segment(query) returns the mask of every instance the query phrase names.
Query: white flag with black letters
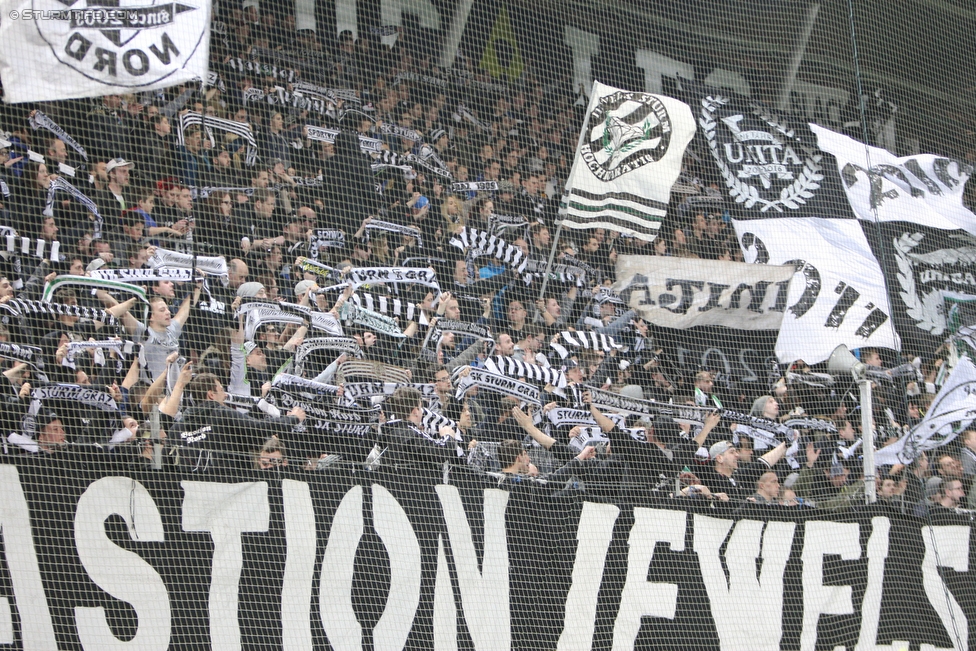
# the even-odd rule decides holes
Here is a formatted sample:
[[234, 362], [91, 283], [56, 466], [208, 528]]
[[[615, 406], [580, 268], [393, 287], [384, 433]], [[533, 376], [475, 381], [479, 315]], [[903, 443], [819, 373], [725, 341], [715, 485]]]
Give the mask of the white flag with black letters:
[[654, 239], [665, 215], [671, 188], [680, 172], [683, 153], [697, 130], [689, 105], [675, 99], [643, 92], [630, 92], [595, 82], [567, 188], [564, 226], [576, 229], [605, 228], [650, 241]]
[[869, 346], [900, 350], [900, 340], [894, 329], [882, 271], [857, 220], [816, 218], [733, 220], [736, 234], [748, 262], [783, 265], [790, 264], [796, 269], [776, 345], [776, 353], [781, 363], [801, 359], [811, 364], [826, 360], [837, 345], [844, 344], [853, 349]]
[[141, 3], [134, 0], [123, 0], [111, 6], [76, 6], [57, 0], [2, 0], [0, 4], [0, 72], [6, 101], [12, 103], [90, 97], [150, 90], [207, 78], [211, 3], [200, 0], [181, 0], [177, 2]]

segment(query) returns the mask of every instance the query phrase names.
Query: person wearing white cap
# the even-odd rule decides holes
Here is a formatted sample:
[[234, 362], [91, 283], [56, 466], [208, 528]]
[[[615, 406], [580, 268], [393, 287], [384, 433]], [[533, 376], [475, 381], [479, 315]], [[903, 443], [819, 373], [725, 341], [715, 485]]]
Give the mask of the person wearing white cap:
[[119, 157], [108, 161], [105, 168], [108, 179], [105, 189], [93, 193], [92, 198], [96, 203], [108, 229], [117, 230], [120, 225], [121, 212], [133, 205], [127, 195], [127, 189], [130, 183], [129, 174], [135, 164]]
[[744, 466], [739, 467], [739, 455], [734, 445], [729, 441], [724, 440], [714, 443], [709, 449], [710, 467], [698, 473], [704, 485], [710, 489], [713, 495], [724, 501], [730, 500], [741, 501], [746, 499], [754, 493], [759, 479], [765, 473], [770, 471], [785, 455], [789, 444], [784, 441], [761, 457]]

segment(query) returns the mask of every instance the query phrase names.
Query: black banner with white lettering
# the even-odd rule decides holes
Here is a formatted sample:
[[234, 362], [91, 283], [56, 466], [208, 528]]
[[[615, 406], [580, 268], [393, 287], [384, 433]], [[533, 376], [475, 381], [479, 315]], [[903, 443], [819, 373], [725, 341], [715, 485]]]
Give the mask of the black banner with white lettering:
[[883, 504], [849, 515], [757, 506], [712, 508], [704, 501], [658, 499], [652, 492], [611, 503], [531, 482], [504, 482], [454, 469], [445, 484], [426, 484], [415, 476], [397, 479], [395, 471], [353, 472], [340, 466], [305, 472], [298, 463], [268, 471], [239, 471], [231, 475], [184, 475], [149, 470], [139, 462], [83, 459], [74, 451], [46, 458], [28, 454], [0, 466], [4, 503], [0, 513], [5, 545], [0, 585], [8, 626], [5, 642], [24, 649], [107, 648], [131, 640], [136, 648], [530, 649], [553, 648], [595, 649], [848, 648], [873, 646], [967, 648], [976, 616], [976, 586], [967, 572], [973, 560], [970, 519], [945, 509], [924, 522]]

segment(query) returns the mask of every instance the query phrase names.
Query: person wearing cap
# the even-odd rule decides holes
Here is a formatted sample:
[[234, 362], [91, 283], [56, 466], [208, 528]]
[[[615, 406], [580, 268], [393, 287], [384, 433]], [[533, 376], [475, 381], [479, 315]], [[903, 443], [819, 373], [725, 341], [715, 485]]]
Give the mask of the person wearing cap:
[[252, 281], [243, 283], [237, 288], [236, 297], [241, 298], [250, 298], [267, 299], [266, 288], [261, 283]]
[[213, 172], [213, 168], [209, 158], [205, 154], [203, 147], [203, 134], [200, 126], [194, 125], [187, 128], [184, 133], [184, 143], [175, 147], [175, 159], [178, 175], [184, 185], [190, 186], [207, 185]]
[[730, 441], [723, 440], [715, 443], [708, 449], [710, 466], [698, 472], [703, 484], [711, 490], [712, 494], [724, 500], [742, 501], [752, 495], [761, 476], [775, 466], [785, 455], [789, 445], [784, 441], [758, 459], [740, 467], [738, 451]]
[[108, 182], [104, 190], [94, 193], [93, 198], [99, 207], [101, 215], [105, 221], [106, 228], [111, 231], [119, 229], [121, 213], [131, 205], [131, 199], [127, 196], [130, 183], [130, 173], [134, 168], [134, 163], [119, 157], [108, 161], [106, 165], [106, 171]]

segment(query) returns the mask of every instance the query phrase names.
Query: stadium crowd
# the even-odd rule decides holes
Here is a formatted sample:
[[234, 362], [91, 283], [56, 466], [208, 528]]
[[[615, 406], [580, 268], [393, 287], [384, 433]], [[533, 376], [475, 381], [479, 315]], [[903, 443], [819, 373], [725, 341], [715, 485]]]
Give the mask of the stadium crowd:
[[[341, 33], [334, 44], [295, 27], [294, 16], [247, 3], [216, 17], [207, 86], [25, 107], [4, 105], [0, 118], [0, 221], [10, 246], [0, 245], [0, 337], [4, 359], [3, 425], [7, 454], [102, 454], [175, 472], [204, 472], [216, 466], [314, 472], [339, 463], [388, 472], [442, 475], [444, 464], [468, 466], [502, 483], [525, 481], [605, 496], [636, 488], [688, 499], [841, 509], [863, 503], [859, 405], [849, 379], [828, 384], [801, 359], [751, 383], [704, 368], [689, 371], [678, 364], [669, 332], [644, 322], [612, 289], [617, 254], [742, 260], [725, 205], [709, 175], [689, 156], [661, 233], [653, 243], [601, 230], [562, 232], [545, 292], [542, 286], [583, 112], [569, 88], [539, 77], [529, 65], [519, 81], [502, 85], [460, 56], [454, 70], [439, 70], [422, 44], [402, 34], [391, 48], [378, 35]], [[976, 431], [965, 431], [954, 443], [912, 463], [881, 468], [878, 495], [909, 513], [976, 505]], [[879, 445], [892, 442], [920, 421], [934, 393], [942, 357], [917, 360], [918, 377], [878, 381], [874, 395]], [[858, 352], [863, 362], [878, 369], [902, 362], [872, 349]], [[616, 410], [607, 393], [632, 401]]]

